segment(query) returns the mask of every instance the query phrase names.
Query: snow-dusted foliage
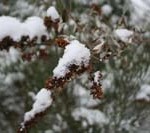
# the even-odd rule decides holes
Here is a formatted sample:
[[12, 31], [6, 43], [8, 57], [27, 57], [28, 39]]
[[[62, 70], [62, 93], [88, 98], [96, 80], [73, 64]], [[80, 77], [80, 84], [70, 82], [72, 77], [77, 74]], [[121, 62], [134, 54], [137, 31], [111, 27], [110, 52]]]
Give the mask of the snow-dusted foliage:
[[20, 52], [14, 48], [12, 46], [7, 53], [7, 51], [0, 51], [0, 58], [1, 56], [0, 61], [1, 68], [0, 69], [2, 70], [6, 67], [11, 65], [12, 64], [17, 62], [20, 58]]
[[47, 16], [49, 16], [53, 22], [57, 21], [60, 17], [58, 12], [55, 8], [55, 7], [52, 6], [48, 8], [47, 12]]
[[125, 29], [117, 29], [114, 31], [114, 35], [119, 39], [124, 42], [131, 42], [132, 37], [133, 35], [133, 31], [132, 31]]
[[139, 91], [136, 96], [136, 100], [144, 100], [149, 102], [150, 100], [150, 85], [144, 84], [146, 85], [142, 85]]
[[101, 74], [100, 71], [96, 71], [94, 74], [94, 82], [97, 84], [101, 83], [100, 82], [100, 78]]
[[66, 46], [63, 57], [60, 59], [58, 64], [56, 68], [53, 70], [54, 76], [55, 77], [59, 78], [65, 76], [69, 71], [69, 66], [74, 65], [72, 64], [79, 66], [80, 66], [84, 65], [85, 67], [89, 65], [90, 55], [90, 53], [89, 49], [86, 48], [85, 45], [76, 40], [72, 40], [68, 46]]
[[101, 11], [102, 9], [102, 14], [107, 16], [111, 14], [112, 12], [112, 7], [111, 6], [106, 4], [107, 5], [103, 5]]
[[41, 112], [42, 112], [49, 107], [52, 103], [51, 92], [48, 90], [44, 88], [42, 89], [41, 89], [35, 97], [35, 103], [33, 105], [32, 111], [31, 109], [30, 111], [25, 113], [24, 119], [24, 123], [25, 122], [29, 121], [35, 117], [35, 115], [36, 115]]
[[108, 119], [101, 111], [92, 109], [88, 109], [81, 107], [82, 108], [77, 108], [72, 112], [72, 116], [73, 116], [75, 120], [80, 121], [78, 120], [82, 120], [84, 125], [82, 126], [92, 125], [96, 125], [100, 126], [104, 124], [106, 124], [110, 121]]
[[146, 28], [150, 23], [150, 18], [149, 20], [150, 16], [150, 13], [149, 15], [150, 9], [150, 1], [148, 0], [130, 0], [131, 2], [130, 9], [131, 7], [131, 22], [134, 24], [136, 24], [136, 26], [140, 26], [142, 29], [142, 27]]
[[[130, 0], [126, 1], [120, 0], [70, 0], [72, 1], [62, 0], [57, 1], [49, 0], [38, 1], [28, 0], [17, 0], [9, 1], [1, 0], [0, 3], [0, 101], [0, 133], [15, 133], [17, 128], [19, 133], [33, 132], [36, 133], [60, 133], [64, 132], [81, 133], [117, 133], [115, 132], [138, 133], [149, 132], [149, 115], [150, 89], [149, 85], [150, 81], [149, 52], [149, 4], [149, 0]], [[34, 127], [34, 126], [38, 121], [39, 125]], [[40, 119], [45, 115], [44, 119]], [[38, 88], [42, 88], [40, 91]]]
[[91, 108], [96, 106], [100, 104], [101, 102], [101, 101], [97, 99], [93, 99], [92, 96], [88, 95], [90, 94], [90, 90], [87, 90], [87, 89], [83, 87], [78, 84], [77, 83], [74, 87], [73, 94], [76, 100], [76, 104], [79, 106], [88, 107], [86, 108]]
[[[20, 68], [23, 68], [24, 66], [25, 65], [20, 62], [21, 61], [21, 57], [20, 55], [21, 53], [16, 49], [12, 47], [8, 50], [10, 51], [2, 50], [4, 51], [0, 51], [0, 98], [2, 101], [0, 104], [0, 125], [0, 132], [14, 132], [13, 126], [18, 126], [15, 124], [13, 125], [9, 120], [14, 118], [17, 120], [19, 116], [23, 115], [22, 114], [22, 111], [24, 107], [24, 103], [20, 102], [21, 100], [22, 102], [21, 90], [19, 84], [21, 84], [23, 83], [25, 79], [25, 75], [24, 74], [21, 70]], [[21, 94], [19, 95], [18, 95], [19, 93]], [[9, 115], [9, 119], [8, 117]]]

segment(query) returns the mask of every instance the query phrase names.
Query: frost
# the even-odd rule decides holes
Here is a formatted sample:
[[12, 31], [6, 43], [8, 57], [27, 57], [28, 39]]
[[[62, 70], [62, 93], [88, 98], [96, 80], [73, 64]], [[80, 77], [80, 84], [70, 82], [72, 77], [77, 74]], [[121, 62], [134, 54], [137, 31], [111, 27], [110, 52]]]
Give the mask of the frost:
[[100, 126], [104, 124], [107, 124], [109, 121], [107, 117], [106, 118], [105, 114], [100, 111], [96, 109], [87, 109], [83, 107], [79, 107], [81, 108], [76, 108], [72, 113], [73, 118], [77, 121], [81, 120], [88, 121], [86, 122], [90, 125], [95, 125], [95, 124]]
[[126, 29], [116, 29], [114, 32], [115, 37], [124, 42], [130, 42], [130, 38], [132, 37], [133, 33], [134, 32]]
[[34, 118], [35, 115], [43, 111], [44, 111], [52, 104], [51, 91], [48, 90], [44, 88], [42, 89], [38, 92], [38, 93], [35, 98], [35, 103], [33, 105], [32, 110], [29, 110], [31, 111], [25, 113], [24, 119], [24, 123], [25, 122], [29, 121]]
[[47, 12], [47, 16], [51, 17], [51, 20], [54, 22], [60, 18], [59, 14], [55, 8], [55, 7], [52, 6], [48, 8]]
[[150, 101], [150, 85], [144, 84], [146, 85], [142, 85], [140, 90], [139, 91], [136, 96], [136, 100], [143, 100]]
[[85, 45], [76, 40], [72, 40], [74, 41], [71, 41], [69, 45], [65, 47], [67, 48], [65, 49], [63, 57], [59, 60], [59, 62], [57, 66], [53, 71], [54, 77], [55, 77], [59, 78], [64, 76], [65, 74], [69, 72], [69, 68], [68, 67], [73, 64], [77, 65], [78, 66], [85, 65], [83, 66], [88, 66], [90, 58], [90, 51], [89, 49], [85, 47]]

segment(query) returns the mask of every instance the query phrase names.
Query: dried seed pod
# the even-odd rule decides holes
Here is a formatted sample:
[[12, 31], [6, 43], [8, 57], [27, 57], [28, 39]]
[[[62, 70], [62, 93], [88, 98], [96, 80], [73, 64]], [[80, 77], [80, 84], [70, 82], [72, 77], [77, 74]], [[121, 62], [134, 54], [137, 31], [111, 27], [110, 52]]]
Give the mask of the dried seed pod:
[[101, 85], [100, 81], [102, 77], [102, 73], [101, 75], [100, 71], [98, 71], [94, 73], [94, 76], [91, 76], [90, 80], [92, 81], [92, 85], [90, 89], [91, 91], [91, 95], [93, 95], [94, 100], [95, 98], [102, 99], [103, 97], [102, 85]]
[[51, 23], [51, 18], [46, 16], [44, 19], [44, 24], [47, 28], [51, 28], [52, 24], [51, 26], [52, 21]]
[[17, 44], [14, 40], [13, 42], [13, 38], [12, 40], [9, 36], [6, 36], [5, 39], [4, 37], [2, 41], [0, 41], [0, 50], [4, 49], [8, 50], [11, 46], [15, 46], [15, 44]]
[[100, 15], [101, 15], [101, 11], [102, 13], [100, 6], [96, 4], [92, 4], [91, 7], [94, 12], [99, 14]]
[[61, 37], [60, 38], [56, 38], [55, 41], [55, 42], [58, 46], [63, 48], [69, 44], [69, 41]]
[[34, 56], [34, 55], [33, 51], [32, 53], [23, 53], [22, 56], [23, 61], [24, 60], [31, 61], [33, 56]]
[[48, 78], [45, 83], [45, 88], [50, 89], [50, 90], [53, 89], [54, 85], [54, 79], [50, 78]]
[[91, 88], [91, 95], [93, 95], [94, 100], [95, 98], [100, 99], [104, 98], [103, 97], [103, 95], [102, 86], [100, 85], [98, 85], [95, 83], [94, 82]]
[[59, 25], [58, 27], [60, 20], [61, 19], [56, 19], [55, 22], [51, 20], [51, 17], [46, 16], [44, 19], [44, 24], [47, 28], [48, 29], [49, 29], [53, 27], [57, 32], [58, 30]]

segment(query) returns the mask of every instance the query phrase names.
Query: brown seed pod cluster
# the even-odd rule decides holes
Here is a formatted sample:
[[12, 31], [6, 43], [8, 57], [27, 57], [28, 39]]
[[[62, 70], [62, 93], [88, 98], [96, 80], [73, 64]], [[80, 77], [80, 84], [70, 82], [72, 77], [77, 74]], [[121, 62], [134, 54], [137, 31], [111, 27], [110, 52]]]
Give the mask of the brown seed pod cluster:
[[28, 129], [33, 126], [34, 122], [35, 123], [45, 115], [48, 109], [48, 108], [44, 111], [36, 114], [35, 117], [30, 120], [31, 121], [26, 121], [26, 122], [21, 124], [21, 125], [18, 129], [17, 133], [28, 133]]
[[18, 45], [17, 42], [13, 41], [13, 39], [12, 39], [8, 36], [4, 38], [2, 39], [4, 40], [0, 41], [0, 50], [6, 49], [7, 50], [12, 46], [17, 46]]
[[[4, 38], [0, 41], [0, 50], [6, 49], [7, 50], [12, 46], [16, 48], [25, 49], [27, 46], [27, 48], [32, 47], [37, 45], [38, 38], [36, 35], [34, 38], [30, 39], [29, 36], [22, 36], [20, 40], [21, 41], [15, 41], [10, 37], [8, 36]], [[49, 40], [48, 39], [45, 35], [42, 35], [39, 41], [43, 43], [44, 43]]]
[[101, 15], [101, 11], [102, 13], [100, 6], [96, 4], [93, 3], [91, 6], [91, 9], [96, 13], [100, 15]]
[[22, 58], [25, 62], [25, 59], [27, 61], [31, 61], [33, 56], [34, 56], [34, 53], [32, 52], [30, 53], [24, 53], [22, 54]]
[[22, 55], [22, 59], [25, 61], [30, 61], [34, 58], [42, 59], [46, 59], [48, 57], [48, 53], [45, 47], [43, 50], [43, 48], [41, 49], [36, 50], [38, 51], [27, 52], [23, 52]]
[[65, 45], [66, 47], [69, 43], [69, 41], [68, 41], [64, 38], [60, 37], [55, 39], [55, 43], [60, 47], [65, 48]]
[[47, 28], [48, 29], [52, 28], [52, 27], [56, 30], [54, 31], [58, 31], [58, 30], [60, 19], [56, 19], [54, 23], [54, 21], [52, 21], [51, 17], [47, 16], [44, 18], [44, 24]]
[[57, 78], [57, 77], [48, 78], [50, 79], [46, 80], [45, 84], [45, 88], [52, 90], [56, 90], [57, 91], [56, 89], [63, 88], [66, 83], [70, 81], [77, 75], [79, 75], [90, 69], [90, 65], [88, 66], [83, 66], [85, 65], [80, 66], [73, 64], [72, 65], [68, 67], [69, 71], [64, 77]]
[[[45, 87], [46, 89], [51, 90], [52, 94], [52, 98], [53, 100], [55, 99], [55, 95], [59, 92], [60, 88], [62, 89], [67, 82], [71, 81], [71, 79], [72, 79], [76, 76], [81, 74], [90, 69], [90, 65], [88, 66], [80, 65], [82, 66], [80, 66], [73, 64], [68, 67], [69, 71], [65, 76], [60, 78], [54, 77], [48, 78], [45, 83]], [[18, 133], [27, 133], [28, 128], [32, 127], [39, 119], [40, 118], [44, 115], [45, 115], [46, 112], [48, 108], [47, 108], [42, 112], [38, 113], [30, 120], [23, 123], [18, 130]]]
[[91, 94], [95, 100], [97, 98], [98, 99], [102, 99], [103, 97], [102, 85], [100, 85], [102, 84], [98, 85], [95, 83], [94, 82], [91, 88], [90, 87], [91, 91]]
[[[91, 95], [92, 95], [94, 99], [102, 99], [103, 97], [102, 85], [100, 81], [102, 77], [102, 74], [99, 72], [98, 74], [97, 72], [97, 77], [95, 77], [96, 75], [90, 77], [92, 78], [90, 80], [92, 81], [92, 85], [90, 89], [91, 91]], [[96, 78], [98, 79], [95, 79]]]

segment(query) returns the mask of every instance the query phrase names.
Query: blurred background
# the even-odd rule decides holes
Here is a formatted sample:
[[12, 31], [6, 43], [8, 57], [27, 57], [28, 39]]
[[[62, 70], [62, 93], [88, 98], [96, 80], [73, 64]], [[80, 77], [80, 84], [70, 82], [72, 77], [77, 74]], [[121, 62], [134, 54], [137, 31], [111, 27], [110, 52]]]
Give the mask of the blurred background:
[[[150, 52], [150, 0], [0, 0], [0, 16], [4, 15], [16, 17], [22, 21], [31, 16], [37, 16], [44, 18], [47, 8], [52, 5], [56, 7], [63, 20], [64, 32], [65, 35], [74, 35], [77, 39], [91, 47], [93, 45], [91, 40], [96, 36], [106, 38], [108, 34], [112, 34], [113, 29], [120, 27], [136, 30], [138, 34], [142, 35], [142, 38], [135, 38], [134, 43], [125, 49], [118, 57], [110, 59], [104, 62], [92, 60], [94, 70], [100, 70], [104, 76], [102, 82], [104, 90], [104, 98], [101, 100], [96, 100], [91, 97], [88, 85], [88, 74], [86, 73], [70, 82], [59, 96], [56, 98], [54, 103], [48, 111], [46, 116], [39, 121], [28, 133], [150, 133]], [[48, 56], [43, 59], [35, 59], [23, 62], [19, 52], [13, 48], [8, 51], [0, 51], [0, 129], [0, 133], [15, 133], [22, 119], [25, 112], [31, 109], [36, 94], [40, 89], [44, 87], [45, 80], [50, 76], [52, 76], [52, 72], [58, 62], [60, 56], [62, 56], [63, 50], [56, 47], [55, 45], [47, 49]], [[96, 28], [101, 29], [101, 32], [97, 32]], [[51, 36], [54, 37], [53, 32]], [[107, 40], [111, 44], [111, 41]]]

